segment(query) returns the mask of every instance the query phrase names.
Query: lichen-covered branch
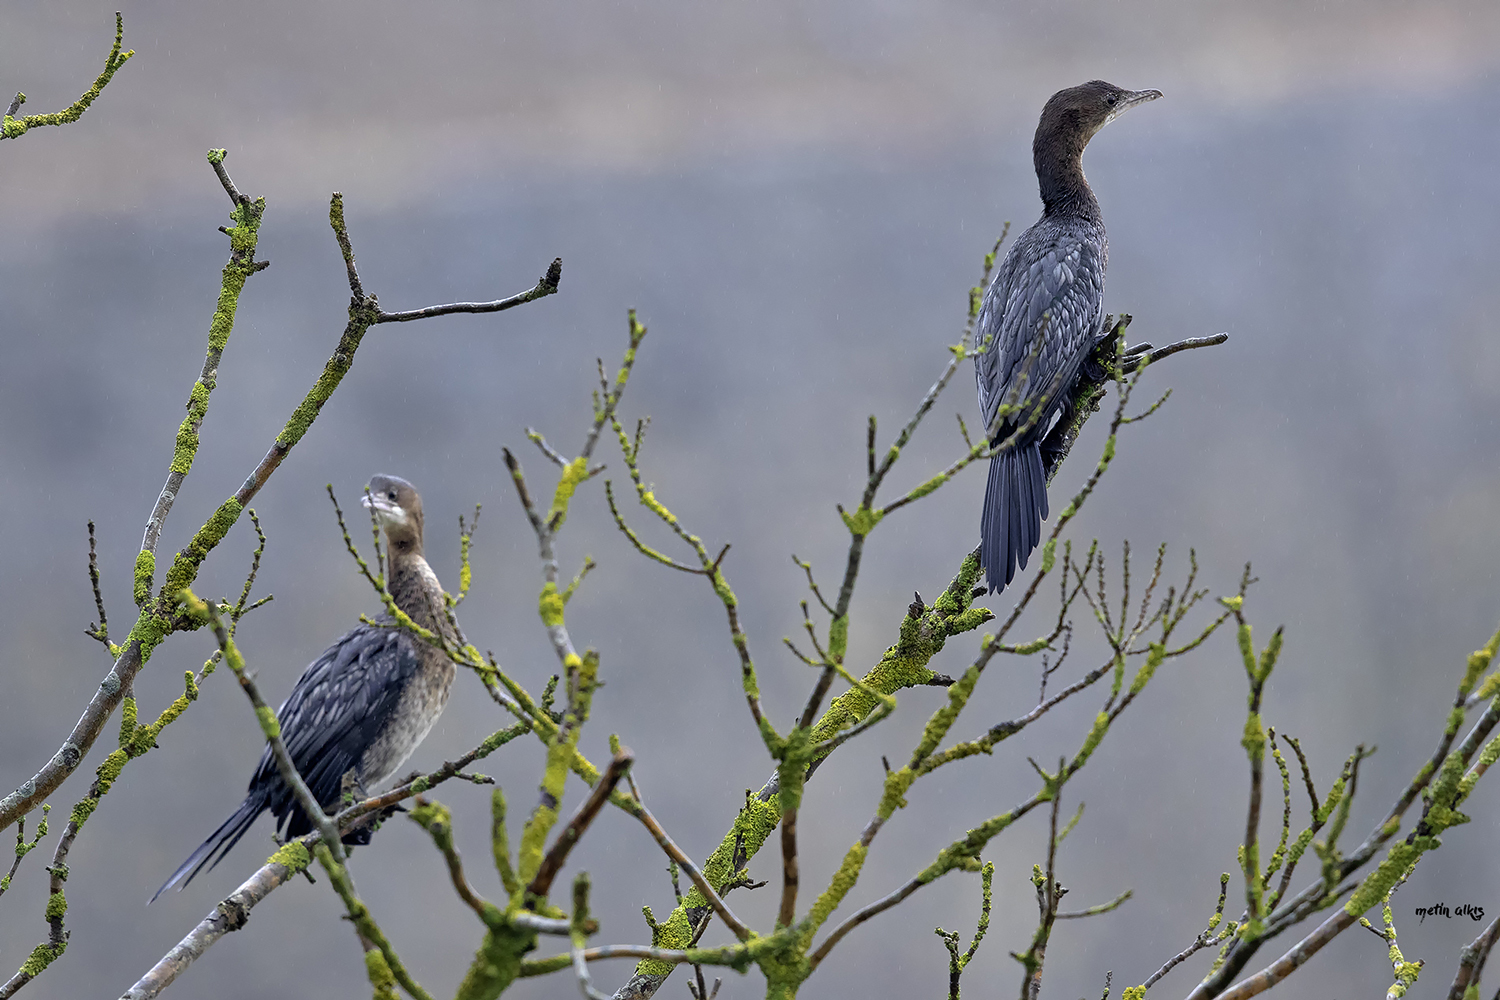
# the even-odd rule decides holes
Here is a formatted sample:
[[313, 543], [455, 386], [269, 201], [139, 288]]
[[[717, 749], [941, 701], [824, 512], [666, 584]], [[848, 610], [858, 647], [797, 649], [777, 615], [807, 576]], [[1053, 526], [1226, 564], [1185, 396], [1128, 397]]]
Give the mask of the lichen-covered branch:
[[935, 929], [935, 934], [943, 941], [950, 958], [949, 1000], [961, 1000], [960, 987], [962, 972], [973, 958], [986, 934], [989, 926], [992, 906], [992, 886], [994, 867], [993, 862], [986, 862], [981, 870], [982, 906], [975, 934], [969, 947], [963, 954], [959, 952], [960, 935], [956, 932], [947, 932], [940, 926]]
[[123, 19], [120, 13], [116, 12], [116, 30], [113, 44], [106, 58], [104, 68], [91, 86], [72, 104], [61, 112], [15, 117], [26, 100], [26, 94], [18, 92], [0, 121], [0, 140], [17, 138], [36, 127], [59, 126], [77, 121], [99, 96], [121, 66], [136, 54], [133, 50], [121, 51], [123, 40]]

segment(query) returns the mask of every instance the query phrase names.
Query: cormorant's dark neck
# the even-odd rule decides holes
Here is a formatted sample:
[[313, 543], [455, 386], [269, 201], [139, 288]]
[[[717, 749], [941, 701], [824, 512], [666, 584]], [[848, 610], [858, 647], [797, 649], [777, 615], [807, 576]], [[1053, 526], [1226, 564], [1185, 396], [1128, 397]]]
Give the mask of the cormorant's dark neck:
[[1034, 142], [1034, 162], [1044, 207], [1044, 218], [1078, 218], [1102, 223], [1099, 205], [1083, 173], [1081, 158], [1090, 136], [1068, 123], [1050, 122], [1044, 119], [1038, 128]]

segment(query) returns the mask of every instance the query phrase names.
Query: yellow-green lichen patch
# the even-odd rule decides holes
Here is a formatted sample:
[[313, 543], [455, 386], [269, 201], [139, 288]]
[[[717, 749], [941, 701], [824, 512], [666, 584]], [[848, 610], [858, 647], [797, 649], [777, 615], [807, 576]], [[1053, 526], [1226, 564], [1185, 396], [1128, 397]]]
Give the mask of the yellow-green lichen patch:
[[867, 536], [880, 521], [883, 517], [883, 513], [862, 505], [852, 514], [842, 511], [841, 516], [846, 526], [852, 535], [859, 537]]
[[263, 705], [257, 707], [255, 711], [264, 734], [268, 740], [278, 738], [281, 734], [280, 726], [273, 709], [268, 706]]
[[66, 939], [55, 945], [43, 944], [37, 946], [19, 969], [19, 974], [30, 978], [34, 978], [39, 975], [55, 960], [62, 955], [66, 947]]
[[163, 595], [175, 595], [190, 586], [196, 578], [199, 567], [210, 551], [219, 544], [236, 522], [242, 511], [242, 506], [236, 498], [230, 496], [200, 528], [186, 547], [178, 553], [167, 572]]
[[307, 868], [311, 860], [311, 855], [306, 845], [300, 840], [292, 840], [281, 846], [273, 855], [268, 858], [266, 863], [280, 865], [288, 869], [289, 876], [301, 872]]
[[198, 430], [206, 414], [211, 387], [200, 381], [193, 384], [188, 405], [188, 412], [178, 429], [173, 459], [170, 465], [170, 471], [184, 475], [190, 471], [199, 442]]
[[155, 561], [153, 552], [144, 550], [139, 552], [135, 561], [133, 595], [135, 602], [138, 607], [144, 606], [150, 598], [154, 577]]
[[544, 585], [539, 598], [539, 613], [544, 625], [550, 628], [563, 624], [565, 609], [564, 602], [556, 587], [555, 583], [549, 582]]
[[548, 523], [555, 530], [565, 522], [570, 501], [578, 485], [588, 478], [587, 460], [584, 456], [580, 456], [565, 466], [556, 488], [549, 512]]
[[396, 1000], [397, 996], [395, 978], [381, 951], [376, 947], [364, 953], [368, 979], [372, 987], [372, 1000]]
[[829, 885], [815, 902], [805, 922], [801, 942], [804, 948], [811, 942], [812, 935], [829, 917], [856, 884], [868, 854], [868, 847], [856, 841], [847, 852], [843, 861], [831, 880]]

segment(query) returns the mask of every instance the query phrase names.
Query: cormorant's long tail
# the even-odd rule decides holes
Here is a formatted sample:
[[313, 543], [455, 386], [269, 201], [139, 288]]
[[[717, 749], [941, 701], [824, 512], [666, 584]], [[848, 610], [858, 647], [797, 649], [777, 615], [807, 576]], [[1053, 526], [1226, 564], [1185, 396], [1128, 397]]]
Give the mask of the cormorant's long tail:
[[999, 591], [1011, 582], [1018, 568], [1023, 570], [1040, 537], [1041, 521], [1048, 516], [1045, 476], [1039, 442], [1016, 445], [992, 456], [981, 522], [981, 561], [991, 593]]
[[170, 887], [177, 884], [179, 889], [192, 880], [204, 866], [214, 867], [243, 836], [266, 806], [264, 798], [252, 793], [241, 804], [236, 811], [195, 850], [156, 892], [148, 903], [152, 902]]

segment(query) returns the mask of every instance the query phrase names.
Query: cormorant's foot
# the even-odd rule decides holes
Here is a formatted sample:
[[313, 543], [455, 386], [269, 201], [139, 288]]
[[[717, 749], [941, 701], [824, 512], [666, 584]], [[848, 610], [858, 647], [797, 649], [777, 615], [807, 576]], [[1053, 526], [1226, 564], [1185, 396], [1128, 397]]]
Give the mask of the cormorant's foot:
[[383, 822], [398, 812], [408, 812], [401, 803], [394, 803], [361, 817], [355, 821], [355, 825], [341, 836], [341, 842], [347, 846], [364, 846], [371, 842], [374, 832], [381, 826]]
[[340, 777], [340, 801], [347, 807], [370, 797], [359, 778], [356, 769], [351, 768]]
[[1039, 444], [1043, 465], [1044, 476], [1049, 479], [1069, 449], [1067, 438], [1068, 429], [1072, 423], [1073, 407], [1068, 406], [1063, 415]]
[[1085, 381], [1096, 384], [1108, 380], [1109, 376], [1108, 368], [1097, 359], [1098, 354], [1092, 354], [1084, 360], [1079, 372]]
[[371, 842], [375, 827], [373, 823], [369, 825], [360, 826], [344, 834], [341, 838], [341, 843], [347, 846], [365, 846]]

